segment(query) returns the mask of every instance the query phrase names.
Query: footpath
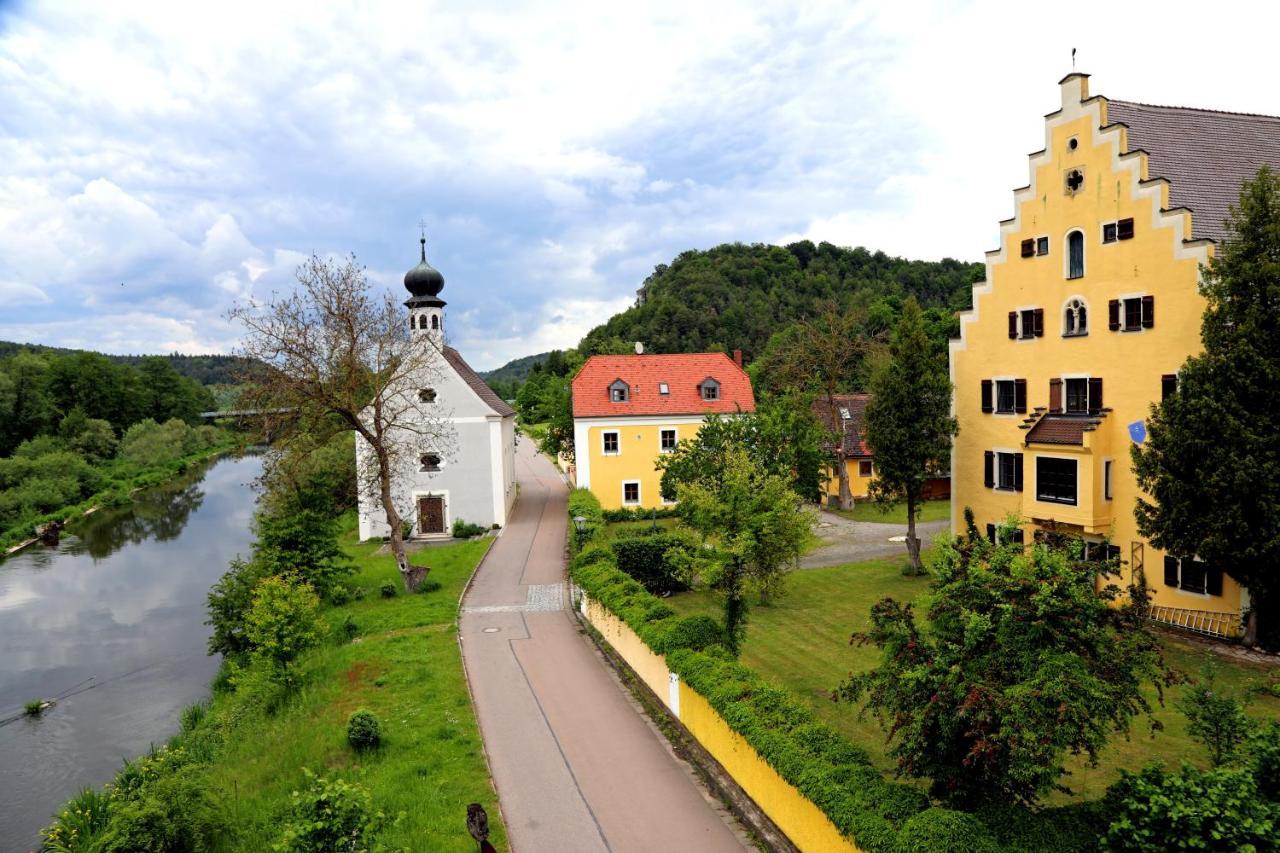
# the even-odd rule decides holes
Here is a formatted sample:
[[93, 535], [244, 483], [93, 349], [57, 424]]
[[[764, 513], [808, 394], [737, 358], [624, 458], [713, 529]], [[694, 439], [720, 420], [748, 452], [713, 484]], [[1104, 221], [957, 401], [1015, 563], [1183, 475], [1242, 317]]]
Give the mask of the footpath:
[[567, 488], [550, 462], [523, 441], [516, 456], [521, 498], [508, 525], [481, 564], [463, 602], [460, 632], [464, 663], [512, 849], [520, 853], [595, 851], [743, 851], [748, 841], [726, 810], [712, 799], [639, 710], [570, 612], [564, 560]]

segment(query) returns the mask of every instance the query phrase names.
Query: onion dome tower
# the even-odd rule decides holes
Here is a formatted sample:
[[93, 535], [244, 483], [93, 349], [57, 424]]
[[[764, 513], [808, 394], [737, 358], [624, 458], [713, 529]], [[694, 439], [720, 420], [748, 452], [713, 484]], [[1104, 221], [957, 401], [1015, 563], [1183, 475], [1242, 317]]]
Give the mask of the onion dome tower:
[[443, 275], [428, 263], [425, 256], [425, 235], [420, 239], [421, 249], [421, 261], [404, 275], [404, 285], [412, 296], [404, 303], [409, 309], [410, 327], [414, 334], [426, 334], [439, 338], [443, 333], [443, 310], [446, 304], [439, 296], [444, 284]]

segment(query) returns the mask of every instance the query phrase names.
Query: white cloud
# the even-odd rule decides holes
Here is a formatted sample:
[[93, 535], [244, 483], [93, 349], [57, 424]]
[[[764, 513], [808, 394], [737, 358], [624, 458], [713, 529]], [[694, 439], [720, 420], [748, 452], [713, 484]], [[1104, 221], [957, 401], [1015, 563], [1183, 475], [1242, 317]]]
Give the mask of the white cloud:
[[32, 284], [10, 281], [0, 281], [0, 307], [15, 307], [27, 305], [49, 304], [52, 300], [42, 289]]

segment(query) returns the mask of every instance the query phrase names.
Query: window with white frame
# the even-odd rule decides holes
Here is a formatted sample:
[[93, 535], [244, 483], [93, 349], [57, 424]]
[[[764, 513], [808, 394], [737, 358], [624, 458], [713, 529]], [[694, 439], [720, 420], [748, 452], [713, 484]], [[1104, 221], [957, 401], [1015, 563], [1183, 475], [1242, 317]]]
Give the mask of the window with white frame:
[[673, 428], [664, 428], [660, 430], [660, 452], [667, 453], [673, 452], [676, 448], [677, 442], [677, 431]]
[[604, 455], [618, 455], [620, 452], [619, 439], [619, 433], [616, 431], [607, 431], [602, 433], [602, 447]]
[[1088, 318], [1086, 302], [1078, 297], [1070, 298], [1064, 307], [1063, 328], [1063, 336], [1084, 336], [1088, 334]]
[[640, 503], [640, 483], [636, 481], [623, 482], [623, 503], [627, 505], [636, 505]]

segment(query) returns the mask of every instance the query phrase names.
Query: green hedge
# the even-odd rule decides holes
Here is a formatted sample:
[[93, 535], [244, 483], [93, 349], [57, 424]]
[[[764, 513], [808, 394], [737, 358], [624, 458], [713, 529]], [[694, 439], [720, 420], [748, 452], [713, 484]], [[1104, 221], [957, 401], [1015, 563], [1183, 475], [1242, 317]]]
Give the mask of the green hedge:
[[786, 690], [769, 684], [759, 675], [731, 658], [723, 645], [724, 633], [719, 623], [707, 616], [677, 616], [675, 611], [618, 568], [616, 555], [610, 544], [590, 542], [569, 562], [571, 579], [591, 597], [630, 627], [653, 652], [665, 656], [668, 667], [708, 701], [730, 728], [743, 737], [777, 773], [823, 811], [843, 834], [867, 851], [993, 849], [1020, 851], [1080, 851], [1097, 849], [1096, 839], [1109, 823], [1097, 803], [1036, 811], [1009, 807], [969, 815], [932, 807], [927, 795], [917, 787], [888, 780], [872, 765], [868, 753], [816, 718], [813, 712]]
[[605, 521], [612, 523], [638, 521], [645, 521], [653, 519], [664, 519], [677, 517], [678, 513], [677, 509], [673, 507], [659, 508], [629, 508], [625, 507], [603, 511], [603, 517]]
[[686, 551], [693, 546], [686, 537], [669, 534], [653, 534], [627, 537], [613, 540], [612, 546], [619, 569], [642, 584], [647, 591], [660, 596], [689, 589], [672, 566], [669, 557], [670, 551]]
[[[597, 533], [605, 526], [604, 515], [600, 502], [590, 490], [582, 488], [576, 488], [570, 494], [568, 500], [568, 513], [570, 520], [569, 528], [571, 535], [571, 541], [575, 543], [575, 550], [584, 543], [594, 538]], [[584, 530], [573, 537], [576, 531], [575, 520], [578, 516], [585, 519]]]

